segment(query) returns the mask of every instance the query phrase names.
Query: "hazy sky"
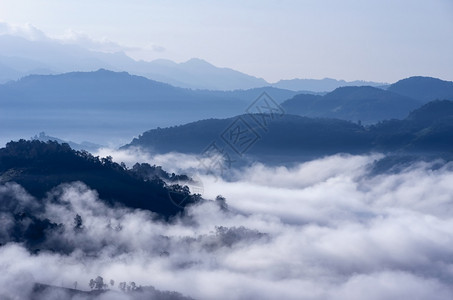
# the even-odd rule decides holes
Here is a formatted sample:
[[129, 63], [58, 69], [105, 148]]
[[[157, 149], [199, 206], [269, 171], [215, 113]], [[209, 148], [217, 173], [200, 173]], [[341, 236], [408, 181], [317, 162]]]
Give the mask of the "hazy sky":
[[328, 77], [350, 80], [358, 79], [390, 82], [413, 75], [428, 75], [453, 81], [453, 0], [447, 0], [344, 0], [306, 0], [300, 1], [282, 0], [218, 1], [196, 0], [189, 1], [101, 0], [94, 1], [82, 0], [0, 0], [0, 20], [15, 26], [34, 26], [49, 36], [74, 40], [84, 44], [90, 39], [101, 41], [105, 44], [112, 42], [123, 46], [127, 53], [135, 58], [147, 60], [166, 58], [180, 62], [195, 57], [202, 58], [218, 66], [229, 67], [272, 81], [297, 77], [302, 78], [321, 78]]

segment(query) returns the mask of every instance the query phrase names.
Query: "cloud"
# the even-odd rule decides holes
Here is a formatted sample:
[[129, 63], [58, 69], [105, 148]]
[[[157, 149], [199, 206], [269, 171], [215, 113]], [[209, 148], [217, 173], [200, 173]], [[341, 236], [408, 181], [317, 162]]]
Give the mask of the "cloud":
[[[35, 202], [44, 201], [39, 216], [64, 226], [64, 230], [55, 232], [42, 244], [54, 249], [64, 241], [66, 252], [42, 251], [38, 254], [30, 254], [22, 244], [9, 243], [0, 247], [0, 265], [3, 271], [0, 280], [0, 296], [7, 297], [21, 293], [27, 294], [33, 281], [71, 288], [76, 280], [80, 289], [88, 289], [88, 280], [99, 275], [107, 280], [132, 281], [142, 285], [151, 285], [161, 290], [175, 291], [199, 299], [364, 299], [449, 299], [453, 297], [451, 283], [453, 279], [453, 213], [452, 164], [433, 169], [429, 163], [415, 164], [397, 173], [373, 175], [370, 171], [373, 163], [380, 155], [362, 156], [338, 155], [299, 164], [293, 167], [274, 167], [258, 164], [233, 172], [232, 177], [227, 180], [204, 174], [197, 166], [195, 157], [172, 153], [160, 156], [146, 155], [135, 148], [135, 152], [117, 151], [114, 157], [131, 163], [135, 160], [163, 163], [175, 170], [188, 167], [203, 179], [206, 198], [213, 198], [218, 194], [224, 195], [231, 210], [225, 211], [212, 200], [190, 208], [185, 215], [168, 224], [155, 221], [151, 213], [139, 210], [107, 207], [93, 190], [80, 183], [63, 184], [41, 200], [29, 196], [16, 184], [1, 185], [0, 200], [13, 197], [24, 207], [34, 208]], [[83, 233], [73, 229], [76, 213], [83, 218]], [[8, 222], [6, 207], [0, 222]]]
[[439, 300], [451, 298], [451, 290], [437, 280], [424, 278], [415, 276], [409, 273], [395, 271], [397, 272], [385, 272], [374, 274], [353, 276], [345, 285], [340, 288], [336, 294], [336, 299], [344, 299], [355, 300], [363, 299], [365, 294], [367, 299], [373, 300], [382, 299], [437, 299]]
[[94, 38], [88, 34], [70, 29], [66, 30], [62, 35], [50, 35], [44, 32], [33, 25], [28, 23], [24, 24], [13, 24], [0, 21], [0, 35], [9, 35], [21, 37], [33, 41], [47, 41], [56, 42], [62, 44], [76, 45], [85, 49], [93, 51], [111, 53], [122, 52], [129, 53], [144, 52], [148, 51], [160, 53], [167, 51], [164, 47], [153, 43], [149, 43], [143, 46], [135, 46], [120, 44], [105, 37], [99, 38]]
[[111, 53], [120, 52], [135, 51], [139, 50], [139, 47], [128, 46], [119, 44], [108, 39], [107, 38], [95, 39], [84, 33], [79, 32], [72, 30], [67, 30], [63, 35], [59, 36], [55, 36], [54, 39], [62, 42], [60, 43], [77, 45], [89, 50], [103, 52]]
[[28, 39], [34, 41], [43, 40], [47, 40], [49, 39], [45, 33], [34, 26], [28, 23], [19, 25], [20, 24], [12, 24], [0, 21], [0, 35], [12, 35], [17, 36]]
[[149, 163], [152, 165], [162, 166], [165, 171], [170, 172], [180, 173], [184, 172], [192, 174], [202, 171], [202, 164], [198, 156], [194, 155], [172, 152], [164, 154], [159, 154], [145, 151], [138, 147], [132, 147], [125, 150], [118, 150], [110, 148], [102, 148], [96, 151], [93, 155], [102, 157], [111, 156], [115, 162], [119, 163], [124, 162], [128, 167], [132, 167], [136, 163]]
[[161, 53], [166, 51], [166, 48], [162, 46], [158, 45], [151, 45], [148, 47], [152, 49], [151, 50], [155, 52], [159, 52]]

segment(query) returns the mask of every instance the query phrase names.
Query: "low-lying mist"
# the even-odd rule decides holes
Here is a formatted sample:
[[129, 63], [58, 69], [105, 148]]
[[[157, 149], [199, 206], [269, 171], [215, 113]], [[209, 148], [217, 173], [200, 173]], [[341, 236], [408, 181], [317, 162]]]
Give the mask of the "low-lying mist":
[[[371, 172], [374, 162], [383, 156], [378, 154], [363, 156], [337, 155], [297, 164], [292, 167], [272, 167], [260, 164], [229, 171], [228, 180], [203, 172], [196, 157], [182, 154], [148, 155], [138, 150], [114, 151], [103, 149], [97, 155], [110, 155], [130, 166], [137, 161], [160, 165], [169, 172], [188, 172], [202, 181], [204, 199], [214, 199], [220, 194], [226, 198], [227, 207], [215, 201], [209, 201], [190, 207], [185, 215], [176, 217], [169, 223], [154, 221], [153, 214], [147, 211], [108, 207], [98, 197], [96, 192], [82, 183], [69, 183], [52, 190], [41, 206], [18, 185], [11, 183], [0, 185], [0, 199], [12, 199], [20, 208], [39, 209], [41, 216], [67, 229], [56, 233], [47, 243], [64, 243], [71, 249], [65, 254], [49, 251], [30, 253], [23, 245], [10, 243], [0, 246], [0, 299], [23, 299], [29, 296], [35, 282], [89, 291], [89, 280], [101, 275], [106, 282], [114, 280], [111, 293], [100, 294], [100, 299], [129, 299], [127, 294], [118, 293], [118, 282], [131, 282], [165, 291], [173, 291], [198, 299], [453, 299], [453, 167], [451, 163], [435, 168], [428, 162], [414, 163], [399, 172], [375, 174]], [[11, 223], [11, 207], [0, 207], [0, 235], [5, 235]], [[75, 215], [81, 216], [82, 224], [74, 229]]]

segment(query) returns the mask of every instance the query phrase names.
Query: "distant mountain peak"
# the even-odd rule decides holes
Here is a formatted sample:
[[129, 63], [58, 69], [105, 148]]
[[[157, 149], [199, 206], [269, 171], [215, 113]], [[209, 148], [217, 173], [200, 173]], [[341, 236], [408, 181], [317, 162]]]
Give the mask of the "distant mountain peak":
[[113, 71], [105, 69], [106, 68], [100, 68], [94, 72], [103, 73], [114, 73]]
[[198, 58], [192, 58], [183, 63], [181, 64], [197, 64], [197, 65], [201, 64], [206, 65], [213, 66], [213, 65], [205, 60]]
[[[90, 73], [103, 76], [119, 76], [130, 77], [134, 76], [139, 77], [143, 77], [141, 76], [133, 75], [126, 71], [115, 71], [103, 68], [101, 68], [97, 70], [92, 72], [75, 72], [78, 73]], [[67, 73], [65, 74], [69, 74], [71, 73]]]
[[445, 81], [440, 79], [428, 76], [423, 76], [417, 75], [419, 76], [412, 76], [402, 79], [396, 82], [401, 82], [417, 80], [419, 81], [421, 80], [426, 81], [430, 81], [434, 82], [434, 81], [438, 82], [441, 81]]
[[171, 60], [167, 59], [156, 59], [154, 60], [153, 60], [149, 63], [165, 66], [176, 66], [177, 64], [177, 63]]
[[45, 41], [34, 41], [12, 36], [0, 35], [0, 84], [32, 74], [43, 74], [40, 70], [51, 70], [51, 73], [58, 74], [70, 72], [77, 70], [86, 72], [101, 69], [124, 71], [178, 87], [198, 89], [223, 90], [250, 89], [269, 85], [265, 80], [226, 68], [218, 67], [200, 58], [193, 58], [185, 62], [177, 63], [167, 59], [162, 59], [150, 61], [138, 61], [120, 52], [116, 53], [110, 53], [98, 52], [75, 45], [59, 43], [53, 40]]
[[447, 81], [436, 78], [420, 76], [414, 76], [400, 80], [388, 87], [389, 91], [410, 97], [425, 102], [425, 103], [437, 99], [442, 100], [444, 99], [453, 100], [453, 81]]
[[76, 143], [71, 141], [67, 141], [59, 138], [50, 136], [45, 133], [43, 131], [38, 134], [30, 138], [31, 141], [35, 140], [43, 142], [54, 141], [60, 144], [64, 143], [69, 144], [72, 149], [78, 150], [95, 151], [103, 147], [102, 145], [84, 141], [80, 143]]

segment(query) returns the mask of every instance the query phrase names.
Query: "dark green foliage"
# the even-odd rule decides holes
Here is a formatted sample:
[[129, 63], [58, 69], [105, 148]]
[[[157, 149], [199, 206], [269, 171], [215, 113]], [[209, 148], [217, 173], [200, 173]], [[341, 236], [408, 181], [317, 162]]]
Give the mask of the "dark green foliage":
[[186, 181], [190, 181], [190, 178], [186, 175], [178, 175], [174, 173], [170, 174], [164, 170], [163, 170], [161, 166], [151, 165], [147, 163], [136, 163], [130, 171], [130, 173], [145, 181], [150, 180], [157, 180], [155, 181], [164, 180], [168, 182]]
[[[63, 183], [81, 181], [98, 192], [101, 199], [112, 205], [122, 205], [133, 208], [139, 208], [152, 211], [165, 218], [172, 216], [181, 212], [182, 208], [175, 206], [169, 199], [167, 185], [157, 176], [143, 181], [143, 176], [138, 175], [137, 168], [129, 171], [119, 164], [113, 162], [111, 157], [103, 158], [95, 157], [87, 152], [73, 150], [66, 144], [59, 144], [55, 142], [21, 141], [8, 143], [5, 148], [0, 149], [0, 175], [5, 174], [3, 181], [14, 181], [22, 186], [35, 197], [42, 198], [53, 188]], [[181, 199], [186, 198], [185, 204], [193, 203], [196, 199], [188, 195], [180, 195]], [[168, 174], [156, 166], [155, 170], [161, 170], [160, 174]]]
[[12, 240], [3, 241], [6, 242], [4, 243], [14, 241], [12, 242], [24, 243], [26, 247], [30, 249], [34, 249], [43, 242], [45, 241], [46, 237], [54, 231], [63, 230], [63, 224], [56, 224], [47, 219], [41, 219], [35, 215], [24, 213], [14, 215], [14, 226], [10, 233], [10, 237]]
[[83, 222], [82, 217], [78, 214], [77, 214], [74, 219], [74, 230], [78, 232], [80, 232], [83, 228]]

